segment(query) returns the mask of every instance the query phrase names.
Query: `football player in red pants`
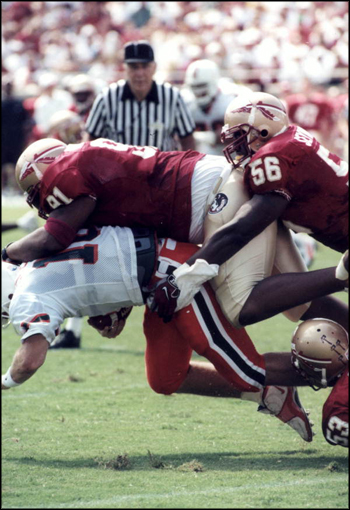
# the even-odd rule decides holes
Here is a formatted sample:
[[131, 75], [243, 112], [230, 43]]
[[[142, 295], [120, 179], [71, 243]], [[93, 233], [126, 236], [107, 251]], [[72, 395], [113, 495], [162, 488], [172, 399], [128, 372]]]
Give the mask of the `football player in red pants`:
[[[2, 379], [2, 390], [24, 383], [44, 363], [47, 351], [64, 319], [70, 316], [91, 316], [90, 324], [100, 327], [118, 307], [142, 306], [145, 300], [140, 289], [153, 284], [179, 265], [198, 247], [168, 239], [161, 240], [157, 250], [152, 248], [152, 235], [136, 233], [119, 227], [103, 227], [99, 229], [83, 229], [75, 242], [62, 252], [18, 266], [3, 262], [4, 272], [3, 278], [5, 294], [2, 298], [2, 316], [8, 315], [10, 298], [12, 294], [10, 317], [15, 328], [21, 336], [22, 344], [15, 355], [12, 365]], [[155, 314], [146, 309], [144, 327], [147, 342], [146, 353], [146, 370], [149, 383], [153, 390], [167, 394], [178, 391], [240, 398], [256, 402], [260, 410], [276, 416], [296, 430], [305, 441], [312, 441], [312, 430], [306, 413], [300, 403], [295, 385], [307, 383], [290, 365], [290, 353], [270, 353], [260, 356], [244, 329], [237, 330], [228, 322], [216, 301], [211, 285], [206, 284], [195, 297], [193, 303], [179, 312], [173, 322], [167, 325]], [[112, 337], [120, 333], [126, 319], [117, 312], [110, 324], [101, 328], [104, 336]], [[207, 358], [210, 363], [190, 362], [193, 350]], [[19, 287], [15, 288], [14, 280], [18, 277]]]

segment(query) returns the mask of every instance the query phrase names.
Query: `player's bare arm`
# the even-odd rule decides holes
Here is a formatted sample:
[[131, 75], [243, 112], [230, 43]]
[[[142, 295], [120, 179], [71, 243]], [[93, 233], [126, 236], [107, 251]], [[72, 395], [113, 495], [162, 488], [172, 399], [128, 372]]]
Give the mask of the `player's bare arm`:
[[60, 207], [52, 212], [49, 217], [45, 226], [38, 229], [19, 240], [9, 245], [6, 249], [6, 253], [8, 258], [14, 261], [29, 261], [49, 255], [67, 248], [74, 238], [76, 233], [84, 224], [87, 219], [94, 209], [96, 204], [95, 200], [86, 196], [75, 199], [70, 205]]
[[24, 340], [20, 348], [16, 352], [11, 366], [8, 370], [6, 374], [2, 376], [2, 390], [6, 390], [12, 387], [18, 386], [27, 380], [41, 367], [45, 360], [49, 344], [43, 335], [39, 334], [36, 334]]
[[[189, 295], [193, 297], [195, 282], [198, 287], [207, 280], [217, 275], [218, 267], [229, 259], [280, 216], [288, 204], [288, 200], [278, 193], [269, 193], [264, 195], [254, 195], [252, 199], [242, 205], [232, 220], [223, 227], [217, 230], [214, 235], [205, 242], [201, 249], [188, 259], [187, 263], [178, 268], [174, 274], [176, 278], [176, 283], [173, 275], [168, 276], [164, 281], [160, 282], [155, 290], [151, 309], [156, 312], [166, 322], [170, 321], [176, 308], [180, 290], [177, 287], [181, 271], [182, 283], [187, 277], [191, 271], [191, 278], [188, 282]], [[186, 286], [181, 285], [181, 297], [187, 303], [188, 296]]]
[[221, 228], [209, 239], [205, 242], [200, 250], [186, 262], [191, 265], [198, 259], [204, 259], [210, 264], [222, 264], [230, 258], [259, 234], [270, 224], [275, 220], [279, 218], [289, 203], [283, 196], [276, 193], [270, 193], [262, 195], [255, 195], [246, 203], [241, 207], [233, 219], [228, 224]]

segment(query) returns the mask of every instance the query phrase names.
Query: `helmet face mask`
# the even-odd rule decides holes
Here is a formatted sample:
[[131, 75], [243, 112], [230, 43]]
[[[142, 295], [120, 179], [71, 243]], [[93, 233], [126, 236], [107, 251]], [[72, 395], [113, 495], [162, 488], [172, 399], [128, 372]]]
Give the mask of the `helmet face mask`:
[[250, 145], [258, 139], [259, 135], [256, 130], [247, 124], [240, 124], [231, 128], [227, 124], [222, 128], [221, 141], [223, 143], [228, 140], [232, 139], [234, 140], [223, 149], [223, 152], [226, 158], [234, 167], [240, 165], [255, 153]]
[[27, 196], [27, 201], [30, 206], [38, 208], [40, 216], [47, 217], [40, 209], [39, 190], [40, 192], [40, 183], [44, 173], [57, 157], [63, 153], [67, 145], [61, 141], [53, 138], [47, 138], [36, 141], [27, 147], [18, 159], [15, 170], [15, 175], [18, 185]]
[[228, 161], [236, 168], [253, 155], [272, 138], [283, 132], [287, 129], [289, 122], [285, 107], [279, 99], [269, 94], [258, 92], [252, 92], [254, 93], [241, 95], [235, 98], [228, 106], [225, 113], [225, 124], [222, 129], [221, 138], [222, 143], [230, 142], [223, 151]]
[[337, 323], [327, 319], [311, 319], [304, 322], [297, 327], [293, 335], [292, 342], [292, 364], [301, 375], [307, 380], [311, 387], [315, 390], [329, 386], [344, 370], [347, 366], [348, 362], [348, 336], [346, 331]]

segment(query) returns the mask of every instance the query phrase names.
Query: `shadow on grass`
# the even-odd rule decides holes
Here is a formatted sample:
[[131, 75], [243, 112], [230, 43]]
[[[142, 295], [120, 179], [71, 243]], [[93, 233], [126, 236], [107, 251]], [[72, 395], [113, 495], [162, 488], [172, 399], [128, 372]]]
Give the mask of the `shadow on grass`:
[[[310, 469], [326, 469], [330, 466], [336, 465], [335, 471], [348, 472], [348, 461], [345, 457], [334, 455], [325, 455], [317, 456], [317, 449], [311, 449], [305, 450], [290, 450], [279, 452], [260, 452], [256, 454], [249, 452], [238, 453], [228, 452], [205, 453], [191, 452], [179, 455], [164, 455], [160, 456], [162, 463], [175, 469], [186, 462], [191, 462], [194, 458], [203, 465], [206, 470], [242, 471], [259, 470], [267, 471], [272, 470], [292, 471]], [[7, 460], [31, 466], [72, 469], [87, 468], [98, 468], [98, 459], [94, 458], [66, 459], [36, 459], [32, 457], [17, 458], [8, 456]], [[143, 471], [156, 469], [150, 465], [149, 456], [146, 451], [145, 455], [130, 456], [131, 469]]]

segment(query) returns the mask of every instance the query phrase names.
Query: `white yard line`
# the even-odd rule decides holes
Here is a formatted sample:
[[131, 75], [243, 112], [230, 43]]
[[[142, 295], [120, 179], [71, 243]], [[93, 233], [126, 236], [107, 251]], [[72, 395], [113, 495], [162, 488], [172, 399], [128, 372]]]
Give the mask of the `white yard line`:
[[[168, 501], [172, 498], [195, 496], [208, 496], [218, 494], [228, 494], [243, 491], [257, 491], [268, 488], [281, 488], [299, 486], [320, 485], [327, 482], [322, 479], [318, 478], [309, 480], [297, 480], [292, 482], [280, 483], [254, 484], [250, 484], [237, 487], [223, 488], [216, 488], [199, 491], [182, 491], [163, 493], [150, 493], [121, 496], [117, 496], [107, 499], [102, 499], [91, 501], [75, 501], [70, 504], [54, 505], [52, 506], [46, 505], [42, 507], [38, 506], [32, 507], [28, 506], [24, 507], [17, 506], [16, 508], [96, 508], [106, 508], [107, 505], [116, 505], [119, 503], [126, 503], [141, 499], [146, 500], [163, 499]], [[348, 477], [344, 475], [337, 478], [333, 478], [331, 483], [343, 483], [347, 481]], [[294, 508], [293, 505], [289, 508]]]

